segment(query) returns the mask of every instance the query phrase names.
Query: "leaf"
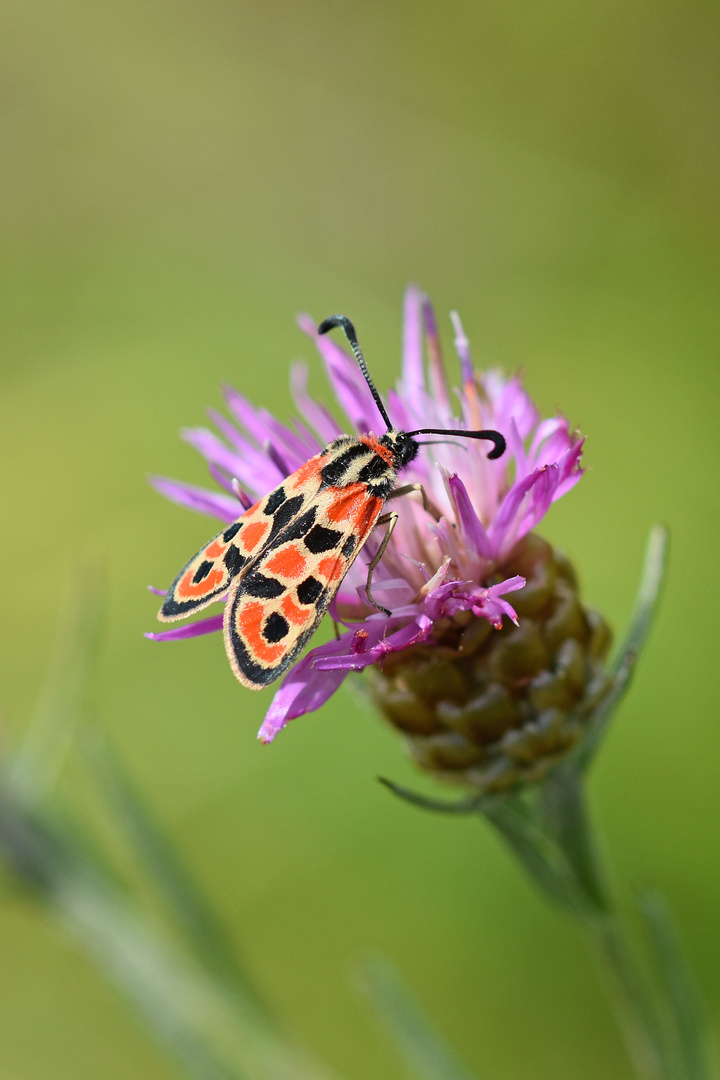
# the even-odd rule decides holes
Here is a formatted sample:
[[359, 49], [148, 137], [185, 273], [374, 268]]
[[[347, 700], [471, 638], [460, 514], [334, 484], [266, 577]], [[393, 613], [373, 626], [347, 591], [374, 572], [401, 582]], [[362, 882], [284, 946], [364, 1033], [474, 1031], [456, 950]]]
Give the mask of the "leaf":
[[259, 1005], [259, 996], [248, 980], [237, 959], [234, 945], [213, 909], [168, 838], [156, 823], [100, 728], [96, 726], [85, 746], [96, 783], [114, 813], [114, 817], [178, 921], [198, 959], [214, 974], [254, 1000]]
[[639, 655], [647, 640], [654, 620], [667, 567], [669, 532], [665, 526], [658, 524], [651, 529], [647, 543], [642, 577], [635, 608], [626, 637], [612, 666], [611, 672], [613, 681], [609, 693], [604, 697], [591, 717], [585, 734], [573, 756], [575, 766], [582, 771], [587, 771], [599, 747], [614, 710], [628, 689], [633, 676]]
[[102, 612], [101, 572], [97, 566], [86, 566], [67, 589], [48, 670], [44, 679], [34, 713], [19, 747], [13, 756], [5, 781], [23, 792], [26, 799], [37, 802], [45, 798], [52, 792], [72, 742], [85, 702], [88, 684], [98, 646]]
[[637, 905], [643, 917], [659, 975], [664, 998], [666, 1021], [671, 1023], [676, 1058], [679, 1062], [684, 1080], [708, 1080], [717, 1075], [710, 1062], [709, 1043], [706, 1022], [695, 983], [687, 965], [670, 911], [663, 897], [654, 890], [649, 890], [637, 896]]
[[432, 811], [451, 814], [467, 814], [477, 812], [480, 804], [485, 797], [481, 795], [474, 795], [464, 799], [456, 800], [445, 800], [435, 799], [396, 783], [384, 777], [378, 777], [378, 781], [398, 797], [415, 806]]
[[362, 975], [362, 983], [395, 1043], [408, 1065], [411, 1075], [418, 1080], [473, 1080], [472, 1075], [457, 1061], [431, 1026], [429, 1021], [392, 966], [383, 959], [377, 959], [365, 965]]

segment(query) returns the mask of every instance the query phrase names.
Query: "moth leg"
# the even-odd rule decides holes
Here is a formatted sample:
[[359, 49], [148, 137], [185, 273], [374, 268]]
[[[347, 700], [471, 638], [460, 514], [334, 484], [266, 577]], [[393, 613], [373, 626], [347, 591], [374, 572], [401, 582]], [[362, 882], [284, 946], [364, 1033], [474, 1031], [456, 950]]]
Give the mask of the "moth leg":
[[442, 514], [429, 497], [426, 492], [423, 485], [419, 483], [409, 484], [393, 489], [387, 497], [386, 501], [417, 491], [421, 493], [423, 507], [425, 511], [429, 513], [437, 521], [441, 520]]
[[340, 640], [341, 635], [337, 621], [334, 619], [332, 620], [335, 637], [336, 640]]
[[398, 514], [391, 512], [381, 517], [377, 520], [376, 525], [388, 524], [388, 528], [382, 540], [376, 553], [373, 557], [368, 565], [367, 579], [366, 584], [366, 595], [368, 600], [371, 605], [384, 612], [387, 616], [391, 616], [391, 611], [379, 603], [373, 598], [371, 590], [372, 581], [374, 570], [379, 563], [386, 549], [398, 519]]

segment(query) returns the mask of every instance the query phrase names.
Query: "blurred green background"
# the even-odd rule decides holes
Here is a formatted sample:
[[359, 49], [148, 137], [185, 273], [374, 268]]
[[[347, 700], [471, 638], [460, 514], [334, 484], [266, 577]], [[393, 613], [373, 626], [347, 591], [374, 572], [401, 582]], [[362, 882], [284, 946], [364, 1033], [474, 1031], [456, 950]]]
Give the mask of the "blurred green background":
[[[204, 464], [175, 434], [181, 425], [200, 423], [225, 380], [288, 419], [287, 363], [298, 354], [312, 362], [312, 388], [329, 400], [317, 360], [294, 324], [295, 312], [351, 314], [380, 387], [398, 375], [402, 288], [416, 279], [434, 298], [449, 350], [449, 308], [461, 311], [478, 362], [521, 368], [543, 411], [560, 408], [588, 434], [586, 479], [550, 513], [544, 532], [576, 560], [586, 595], [621, 630], [630, 612], [647, 530], [656, 518], [670, 524], [673, 542], [670, 580], [654, 637], [591, 780], [591, 799], [623, 879], [658, 885], [670, 898], [716, 1030], [720, 1023], [720, 863], [718, 681], [718, 259], [720, 66], [717, 6], [700, 0], [602, 0], [598, 3], [368, 0], [175, 0], [3, 0], [0, 27], [2, 446], [2, 711], [7, 745], [27, 722], [50, 653], [67, 576], [90, 556], [106, 562], [109, 597], [92, 701], [136, 781], [228, 922], [262, 988], [293, 1034], [350, 1080], [404, 1075], [353, 978], [368, 950], [379, 950], [396, 963], [433, 1019], [471, 1066], [489, 1079], [629, 1077], [628, 1065], [595, 971], [578, 935], [538, 899], [486, 825], [431, 817], [398, 802], [374, 782], [376, 774], [416, 782], [394, 738], [347, 692], [264, 748], [254, 738], [271, 695], [246, 693], [233, 680], [218, 636], [166, 646], [145, 642], [157, 608], [145, 585], [164, 585], [215, 525], [163, 501], [144, 482], [150, 471], [204, 483]], [[0, 899], [0, 1074], [9, 1080], [169, 1078], [179, 1075], [118, 996], [40, 909], [12, 894]]]

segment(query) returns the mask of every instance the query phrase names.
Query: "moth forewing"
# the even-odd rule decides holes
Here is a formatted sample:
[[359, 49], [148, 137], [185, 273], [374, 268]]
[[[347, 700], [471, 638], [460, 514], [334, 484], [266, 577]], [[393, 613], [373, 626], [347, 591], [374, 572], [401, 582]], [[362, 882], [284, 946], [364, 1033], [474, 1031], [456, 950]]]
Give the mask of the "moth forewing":
[[382, 511], [384, 499], [370, 494], [365, 483], [356, 482], [343, 487], [325, 488], [307, 504], [307, 509], [275, 537], [231, 589], [224, 613], [224, 641], [232, 670], [241, 683], [253, 689], [260, 689], [272, 682], [292, 665], [315, 630]]
[[180, 572], [169, 588], [157, 618], [162, 621], [175, 621], [200, 611], [213, 601], [221, 599], [238, 575], [242, 575], [278, 532], [299, 514], [310, 498], [314, 497], [321, 483], [318, 459], [323, 455], [316, 455], [243, 514], [196, 553]]

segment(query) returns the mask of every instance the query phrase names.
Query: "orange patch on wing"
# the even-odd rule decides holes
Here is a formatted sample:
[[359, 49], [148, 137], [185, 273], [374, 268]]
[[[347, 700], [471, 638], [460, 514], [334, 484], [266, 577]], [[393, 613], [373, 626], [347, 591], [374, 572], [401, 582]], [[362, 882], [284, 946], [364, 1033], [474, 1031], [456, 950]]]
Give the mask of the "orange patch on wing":
[[239, 543], [243, 546], [246, 553], [251, 554], [259, 545], [265, 534], [270, 529], [270, 523], [267, 521], [257, 521], [249, 524], [238, 536]]
[[179, 583], [175, 591], [176, 597], [181, 601], [187, 599], [199, 599], [214, 591], [223, 580], [225, 573], [222, 568], [216, 568], [210, 571], [204, 579], [198, 583], [193, 583], [193, 576], [196, 568], [193, 564]]
[[265, 612], [265, 605], [258, 601], [245, 604], [238, 611], [236, 617], [237, 629], [250, 651], [253, 661], [270, 664], [275, 663], [283, 654], [286, 648], [282, 643], [272, 645], [262, 637], [261, 628]]
[[329, 521], [338, 522], [356, 517], [363, 509], [369, 498], [365, 484], [357, 483], [341, 489], [341, 493], [331, 499], [324, 510]]
[[293, 544], [283, 548], [275, 554], [265, 563], [265, 567], [270, 573], [277, 574], [285, 578], [294, 579], [305, 573], [306, 569], [306, 559], [299, 547]]
[[372, 528], [383, 507], [383, 500], [377, 497], [373, 496], [367, 499], [366, 505], [362, 508], [362, 512], [358, 514], [355, 524], [355, 534], [359, 540], [364, 539], [368, 534]]
[[214, 559], [222, 556], [228, 546], [221, 539], [216, 539], [204, 550], [204, 556], [208, 559]]
[[295, 604], [290, 595], [286, 595], [283, 599], [281, 605], [282, 611], [289, 622], [299, 626], [308, 622], [309, 617], [312, 617], [312, 612], [306, 608], [304, 609]]
[[318, 461], [318, 456], [310, 459], [285, 481], [284, 487], [292, 491], [296, 491], [307, 483], [310, 478], [318, 474], [320, 467]]
[[342, 578], [346, 570], [346, 563], [344, 559], [335, 556], [333, 557], [327, 557], [320, 562], [317, 568], [317, 574], [328, 582], [336, 581]]

